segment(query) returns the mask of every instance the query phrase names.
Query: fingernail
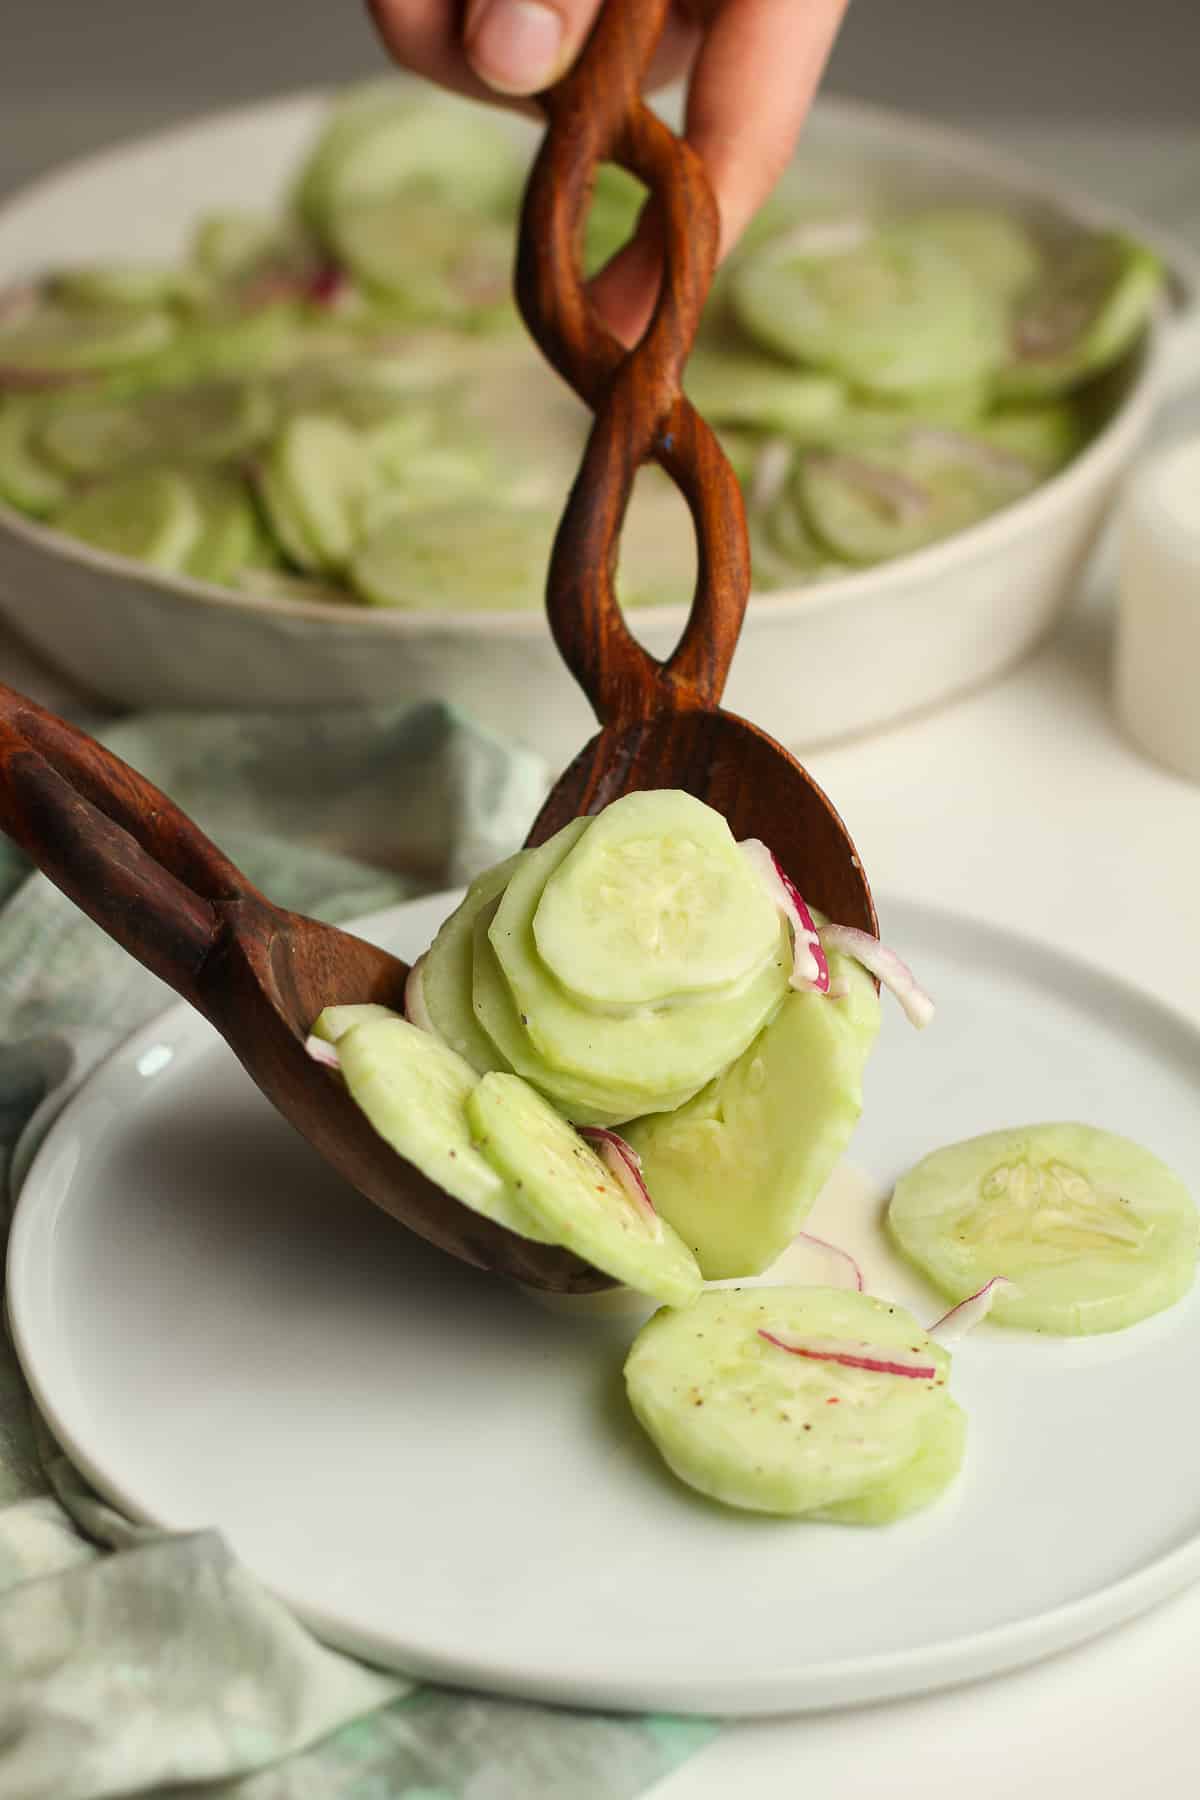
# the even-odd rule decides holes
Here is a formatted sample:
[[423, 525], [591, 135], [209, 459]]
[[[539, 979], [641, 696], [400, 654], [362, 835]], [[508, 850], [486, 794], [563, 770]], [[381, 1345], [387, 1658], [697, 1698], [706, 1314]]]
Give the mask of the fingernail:
[[557, 73], [564, 33], [560, 14], [538, 0], [484, 0], [470, 26], [466, 50], [479, 76], [497, 91], [510, 94], [532, 94], [549, 85]]

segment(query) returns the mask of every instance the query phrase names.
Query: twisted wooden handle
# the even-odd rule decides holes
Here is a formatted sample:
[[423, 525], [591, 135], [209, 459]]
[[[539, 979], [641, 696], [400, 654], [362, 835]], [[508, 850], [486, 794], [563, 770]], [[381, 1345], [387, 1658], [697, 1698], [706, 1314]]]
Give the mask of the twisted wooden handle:
[[[517, 262], [517, 296], [527, 327], [550, 362], [597, 414], [556, 539], [547, 588], [547, 611], [557, 647], [590, 699], [602, 725], [718, 703], [738, 637], [749, 588], [749, 550], [740, 488], [715, 436], [681, 393], [682, 374], [714, 268], [719, 235], [715, 203], [698, 157], [639, 100], [640, 82], [662, 30], [670, 0], [606, 0], [588, 44], [572, 71], [541, 99], [550, 123], [526, 189]], [[614, 587], [619, 537], [637, 469], [656, 459], [680, 488], [692, 515], [697, 544], [697, 578], [687, 625], [671, 658], [662, 663], [641, 647], [626, 626]], [[613, 160], [644, 181], [659, 208], [664, 249], [662, 284], [653, 317], [637, 347], [627, 353], [597, 318], [586, 293], [582, 263], [584, 227], [597, 164]]]

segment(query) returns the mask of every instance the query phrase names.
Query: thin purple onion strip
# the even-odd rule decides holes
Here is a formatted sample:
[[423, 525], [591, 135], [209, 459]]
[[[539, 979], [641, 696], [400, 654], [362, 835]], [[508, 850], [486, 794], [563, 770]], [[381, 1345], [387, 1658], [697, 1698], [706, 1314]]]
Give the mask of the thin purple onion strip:
[[985, 1317], [990, 1311], [996, 1296], [1007, 1289], [1015, 1289], [1015, 1284], [1008, 1278], [996, 1275], [979, 1289], [947, 1312], [927, 1329], [929, 1337], [937, 1334], [942, 1343], [957, 1341]]
[[793, 989], [827, 993], [829, 986], [828, 963], [816, 925], [806, 904], [795, 885], [769, 847], [759, 839], [751, 838], [741, 841], [739, 848], [763, 883], [776, 906], [791, 928], [793, 944], [793, 969], [788, 983]]
[[893, 952], [886, 948], [871, 934], [853, 927], [830, 925], [821, 929], [821, 940], [826, 950], [835, 950], [857, 961], [893, 993], [911, 1023], [919, 1029], [927, 1025], [935, 1014], [933, 1000], [918, 983], [909, 967]]
[[934, 1380], [937, 1372], [935, 1365], [908, 1360], [903, 1355], [897, 1356], [891, 1347], [881, 1347], [864, 1344], [859, 1351], [846, 1350], [839, 1342], [830, 1343], [822, 1342], [797, 1343], [761, 1328], [757, 1334], [769, 1343], [791, 1354], [814, 1360], [831, 1362], [839, 1365], [914, 1379]]
[[853, 1275], [855, 1287], [860, 1293], [864, 1291], [864, 1277], [861, 1267], [853, 1255], [841, 1247], [804, 1230], [797, 1234], [799, 1239], [825, 1250], [848, 1264]]
[[335, 1045], [311, 1033], [305, 1040], [305, 1051], [316, 1063], [340, 1071], [340, 1058]]
[[601, 1127], [579, 1126], [578, 1132], [593, 1148], [601, 1161], [639, 1211], [653, 1222], [657, 1235], [661, 1237], [661, 1222], [643, 1177], [641, 1159], [630, 1144], [611, 1129]]

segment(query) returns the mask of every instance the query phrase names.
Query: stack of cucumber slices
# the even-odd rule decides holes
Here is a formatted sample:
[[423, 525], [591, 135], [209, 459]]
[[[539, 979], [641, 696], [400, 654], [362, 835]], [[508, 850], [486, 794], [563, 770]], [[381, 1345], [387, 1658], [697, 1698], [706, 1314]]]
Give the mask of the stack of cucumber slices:
[[818, 919], [761, 842], [736, 843], [721, 815], [682, 790], [634, 792], [481, 875], [410, 973], [403, 1017], [380, 1005], [328, 1005], [315, 1022], [309, 1049], [346, 1087], [380, 1136], [458, 1202], [524, 1237], [563, 1246], [662, 1309], [638, 1332], [624, 1366], [629, 1405], [673, 1473], [702, 1493], [736, 1508], [850, 1524], [886, 1524], [930, 1503], [954, 1480], [965, 1454], [966, 1417], [948, 1392], [948, 1341], [990, 1310], [997, 1321], [1055, 1334], [1112, 1331], [1170, 1306], [1192, 1286], [1198, 1249], [1197, 1210], [1177, 1177], [1137, 1145], [1090, 1127], [1050, 1125], [997, 1133], [936, 1152], [898, 1183], [886, 1218], [889, 1237], [954, 1305], [927, 1330], [905, 1309], [862, 1292], [862, 1270], [844, 1250], [833, 1258], [858, 1289], [730, 1283], [766, 1272], [794, 1239], [845, 1148], [862, 1106], [862, 1071], [880, 1023], [873, 968], [919, 1026], [933, 1010], [908, 969], [873, 939]]
[[[332, 110], [279, 218], [225, 213], [200, 219], [177, 266], [68, 266], [0, 296], [0, 499], [104, 552], [269, 599], [442, 610], [539, 608], [560, 497], [575, 472], [587, 423], [520, 330], [509, 287], [525, 158], [510, 133], [460, 99], [412, 96], [386, 81], [353, 91]], [[831, 216], [795, 193], [773, 201], [717, 281], [686, 376], [687, 392], [720, 432], [746, 493], [760, 591], [906, 555], [1015, 501], [1072, 458], [1105, 408], [1097, 380], [1138, 341], [1156, 301], [1161, 271], [1146, 249], [1114, 234], [1044, 233], [1001, 209], [954, 205]], [[626, 604], [675, 601], [687, 591], [690, 551], [671, 484], [641, 483], [628, 537]], [[646, 191], [617, 167], [601, 168], [587, 226], [586, 264], [595, 269], [630, 235]]]

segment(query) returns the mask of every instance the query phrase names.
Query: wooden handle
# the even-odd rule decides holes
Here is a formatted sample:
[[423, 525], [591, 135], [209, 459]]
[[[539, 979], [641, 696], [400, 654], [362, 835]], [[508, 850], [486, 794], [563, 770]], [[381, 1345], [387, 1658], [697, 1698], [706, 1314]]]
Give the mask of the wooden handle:
[[[547, 590], [547, 609], [555, 642], [604, 725], [718, 703], [740, 631], [751, 575], [741, 489], [714, 435], [680, 392], [682, 374], [714, 268], [719, 228], [716, 207], [699, 159], [639, 99], [640, 82], [661, 33], [670, 0], [605, 0], [588, 44], [569, 75], [541, 98], [550, 125], [527, 184], [518, 251], [516, 293], [527, 326], [548, 359], [597, 414], [555, 542]], [[625, 622], [613, 585], [620, 533], [638, 468], [653, 458], [672, 476], [689, 506], [696, 534], [698, 572], [687, 626], [673, 654], [663, 663], [640, 647]], [[586, 293], [582, 261], [584, 228], [597, 165], [613, 160], [644, 181], [658, 205], [664, 251], [662, 283], [653, 316], [639, 344], [628, 353], [599, 321]]]
[[222, 927], [215, 903], [260, 897], [228, 860], [160, 790], [93, 739], [14, 690], [0, 685], [0, 827], [79, 908], [148, 968], [203, 1011], [197, 979]]

